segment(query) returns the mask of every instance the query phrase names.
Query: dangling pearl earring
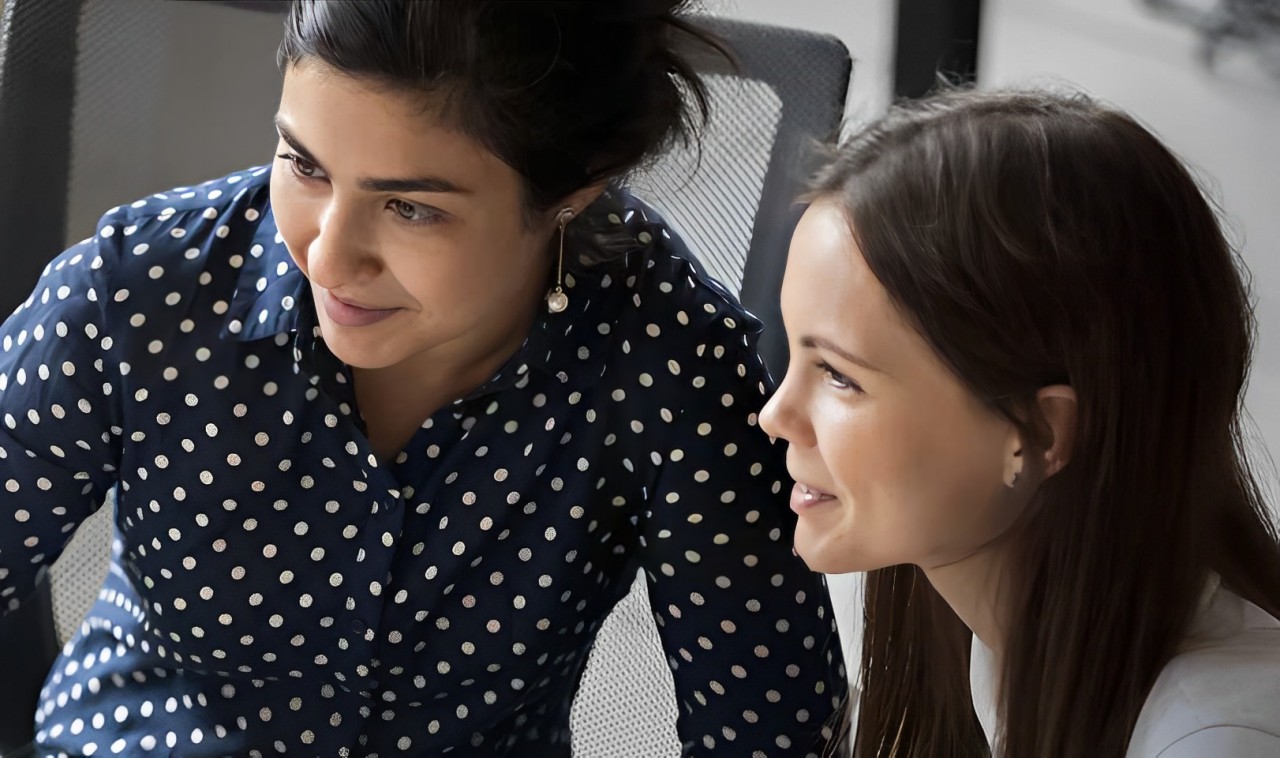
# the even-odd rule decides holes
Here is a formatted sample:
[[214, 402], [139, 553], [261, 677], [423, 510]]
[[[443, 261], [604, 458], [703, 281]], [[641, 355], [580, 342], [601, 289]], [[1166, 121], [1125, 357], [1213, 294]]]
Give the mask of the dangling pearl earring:
[[546, 297], [547, 308], [550, 313], [560, 313], [566, 310], [568, 303], [568, 297], [563, 288], [563, 263], [565, 230], [568, 223], [574, 216], [573, 208], [563, 208], [556, 217], [559, 225], [559, 250], [557, 266], [557, 278], [555, 287], [549, 291]]

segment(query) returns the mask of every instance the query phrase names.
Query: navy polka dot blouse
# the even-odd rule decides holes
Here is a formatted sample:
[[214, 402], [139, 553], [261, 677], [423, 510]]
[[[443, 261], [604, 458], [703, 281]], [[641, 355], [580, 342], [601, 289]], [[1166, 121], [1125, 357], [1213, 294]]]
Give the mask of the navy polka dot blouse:
[[364, 436], [349, 371], [322, 344], [308, 287], [278, 236], [270, 208], [267, 167], [160, 194], [106, 213], [94, 236], [60, 255], [0, 333], [0, 609], [16, 608], [84, 519], [115, 489], [117, 504], [112, 565], [97, 602], [48, 675], [37, 717], [37, 747], [45, 755], [456, 755], [568, 756], [570, 707], [596, 631], [641, 568], [679, 699], [679, 731], [686, 755], [771, 756], [818, 754], [826, 721], [845, 696], [844, 673], [826, 587], [793, 553], [783, 453], [755, 425], [770, 382], [753, 348], [761, 325], [701, 271], [659, 217], [624, 191], [611, 191], [587, 211], [619, 249], [602, 263], [569, 262], [567, 312], [541, 315], [524, 344], [491, 380], [427, 419], [395, 460], [380, 461]]

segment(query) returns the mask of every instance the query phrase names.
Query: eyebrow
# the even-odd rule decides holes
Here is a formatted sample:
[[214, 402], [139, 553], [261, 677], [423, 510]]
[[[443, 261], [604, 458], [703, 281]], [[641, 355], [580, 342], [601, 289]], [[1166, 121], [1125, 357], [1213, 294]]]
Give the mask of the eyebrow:
[[810, 349], [822, 349], [831, 351], [847, 361], [873, 372], [888, 375], [887, 372], [861, 357], [847, 351], [836, 345], [830, 341], [820, 337], [806, 336], [799, 340], [801, 346]]
[[[426, 176], [409, 178], [360, 178], [356, 183], [360, 189], [371, 192], [400, 193], [410, 193], [414, 192], [439, 193], [472, 194], [472, 191], [441, 177]], [[303, 159], [318, 166], [323, 166], [277, 116], [274, 122], [275, 127], [282, 139]]]

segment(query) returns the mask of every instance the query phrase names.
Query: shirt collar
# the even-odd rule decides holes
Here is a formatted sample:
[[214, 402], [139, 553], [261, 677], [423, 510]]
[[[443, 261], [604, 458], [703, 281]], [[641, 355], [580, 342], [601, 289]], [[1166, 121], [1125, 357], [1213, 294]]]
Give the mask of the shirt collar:
[[970, 677], [970, 688], [974, 711], [978, 718], [993, 755], [1000, 755], [995, 742], [998, 730], [998, 705], [997, 701], [998, 683], [998, 673], [995, 669], [995, 655], [976, 635], [972, 635], [971, 642]]
[[264, 197], [256, 201], [261, 203], [259, 223], [241, 267], [236, 289], [224, 320], [222, 338], [251, 341], [272, 337], [297, 331], [302, 313], [308, 308], [312, 308], [309, 283], [294, 263], [277, 228], [269, 200], [269, 193], [263, 193]]

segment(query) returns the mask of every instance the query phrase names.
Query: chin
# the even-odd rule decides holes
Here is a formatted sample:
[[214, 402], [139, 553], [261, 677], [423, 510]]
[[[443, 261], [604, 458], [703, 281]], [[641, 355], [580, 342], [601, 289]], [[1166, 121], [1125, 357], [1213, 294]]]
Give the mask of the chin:
[[841, 540], [848, 533], [822, 529], [810, 529], [802, 522], [797, 525], [794, 542], [794, 549], [811, 571], [827, 574], [841, 574], [872, 571], [892, 565], [896, 562], [887, 562], [879, 556], [870, 555], [857, 545]]
[[842, 565], [847, 562], [848, 556], [842, 554], [838, 544], [833, 544], [828, 533], [818, 530], [808, 531], [803, 524], [799, 524], [796, 529], [794, 548], [810, 570], [823, 573], [843, 573], [849, 570]]
[[836, 549], [832, 546], [820, 546], [812, 550], [807, 550], [796, 544], [797, 552], [811, 571], [826, 574], [843, 574], [873, 570], [882, 566], [858, 560], [857, 557]]
[[385, 340], [378, 340], [371, 337], [360, 340], [348, 334], [336, 333], [330, 329], [322, 329], [322, 334], [326, 345], [336, 358], [351, 367], [365, 370], [385, 368], [400, 362], [400, 357], [392, 354]]

